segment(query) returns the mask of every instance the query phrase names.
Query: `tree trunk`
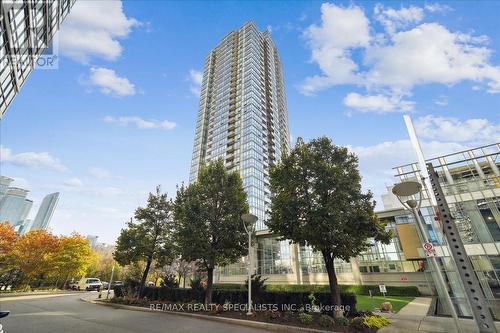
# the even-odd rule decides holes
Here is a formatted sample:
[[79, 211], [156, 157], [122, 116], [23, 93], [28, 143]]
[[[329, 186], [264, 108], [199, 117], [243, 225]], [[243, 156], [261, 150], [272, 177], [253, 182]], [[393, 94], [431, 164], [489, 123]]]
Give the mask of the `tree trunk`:
[[146, 282], [147, 277], [149, 273], [150, 268], [152, 263], [152, 259], [150, 256], [147, 261], [146, 267], [143, 273], [139, 287], [138, 293], [138, 297], [139, 299], [142, 295], [142, 292], [145, 284]]
[[[333, 258], [331, 254], [327, 252], [322, 252], [325, 263], [325, 265], [328, 275], [331, 301], [331, 305], [340, 306], [341, 304], [340, 292], [339, 291], [337, 279], [334, 267], [334, 262]], [[343, 315], [334, 309], [333, 314], [336, 317]]]
[[64, 283], [62, 287], [62, 289], [66, 289], [67, 283], [69, 278], [69, 274], [68, 274], [65, 279]]
[[214, 268], [212, 267], [208, 268], [207, 269], [207, 285], [205, 297], [205, 305], [208, 305], [212, 303], [212, 299], [213, 283], [213, 272]]
[[183, 278], [183, 288], [185, 288], [186, 277], [186, 273]]

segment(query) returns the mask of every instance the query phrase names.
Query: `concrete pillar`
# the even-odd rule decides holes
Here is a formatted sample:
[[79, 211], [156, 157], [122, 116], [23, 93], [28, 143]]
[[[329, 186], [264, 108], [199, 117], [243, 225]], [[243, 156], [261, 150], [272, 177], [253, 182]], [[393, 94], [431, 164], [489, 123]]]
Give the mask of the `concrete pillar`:
[[476, 171], [481, 179], [485, 179], [486, 178], [484, 173], [475, 156], [473, 151], [468, 151], [469, 158], [471, 158], [473, 163], [476, 170]]
[[293, 263], [294, 271], [296, 278], [296, 283], [298, 284], [302, 284], [302, 273], [300, 265], [299, 250], [298, 252], [299, 245], [295, 243], [293, 243], [289, 246], [291, 246], [292, 259]]
[[350, 260], [352, 272], [353, 279], [353, 283], [362, 285], [363, 283], [362, 277], [360, 272], [359, 270], [359, 266], [356, 258], [351, 258]]
[[487, 156], [486, 158], [491, 168], [496, 176], [500, 176], [500, 172], [497, 166], [491, 156]]
[[441, 157], [438, 159], [444, 172], [445, 176], [449, 185], [454, 184], [454, 181], [452, 176], [446, 164], [446, 162], [444, 158]]

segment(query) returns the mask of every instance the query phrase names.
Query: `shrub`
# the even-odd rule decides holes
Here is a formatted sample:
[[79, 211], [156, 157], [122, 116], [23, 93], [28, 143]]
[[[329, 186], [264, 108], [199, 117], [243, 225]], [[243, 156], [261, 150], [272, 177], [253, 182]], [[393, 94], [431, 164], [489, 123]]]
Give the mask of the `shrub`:
[[[321, 306], [326, 306], [331, 305], [329, 293], [319, 292], [314, 293], [314, 297], [310, 297], [311, 293], [301, 292], [280, 292], [262, 291], [258, 298], [257, 297], [254, 304], [276, 304], [280, 311], [293, 310], [287, 306], [294, 305], [296, 310], [313, 304]], [[189, 289], [162, 287], [144, 287], [143, 292], [143, 297], [151, 301], [160, 300], [174, 302], [204, 302], [205, 289], [199, 287]], [[231, 303], [234, 304], [246, 304], [248, 294], [246, 290], [235, 290], [213, 289], [212, 302], [219, 304]], [[342, 293], [341, 298], [342, 305], [346, 308], [345, 314], [356, 313], [356, 299], [355, 295]], [[115, 289], [116, 296], [120, 297], [133, 294], [122, 293], [117, 289]]]
[[265, 312], [265, 317], [270, 320], [276, 320], [281, 318], [282, 317], [282, 313], [280, 311], [274, 310], [270, 310]]
[[176, 278], [175, 275], [171, 274], [166, 274], [163, 278], [161, 284], [163, 286], [173, 288], [177, 288], [179, 287], [179, 283]]
[[377, 329], [377, 330], [383, 327], [390, 325], [390, 321], [386, 318], [381, 316], [373, 315], [372, 316], [368, 316], [364, 317], [364, 323], [365, 327], [372, 329]]
[[[258, 275], [254, 274], [251, 277], [252, 297], [253, 298], [258, 299], [262, 292], [265, 291], [266, 287], [264, 284], [267, 279], [268, 278], [262, 279], [262, 275]], [[245, 290], [248, 290], [248, 278], [245, 282]]]
[[[221, 284], [214, 284], [213, 287], [214, 290], [246, 290], [246, 285], [244, 284], [238, 284], [225, 283]], [[267, 288], [267, 285], [266, 286]]]
[[299, 313], [298, 318], [301, 323], [307, 325], [311, 324], [313, 320], [313, 316], [309, 314], [305, 313]]
[[115, 298], [121, 298], [125, 296], [125, 291], [123, 286], [121, 285], [117, 285], [113, 287], [114, 295]]
[[[329, 285], [308, 285], [286, 284], [277, 285], [275, 284], [267, 284], [266, 286], [268, 291], [300, 292], [329, 292]], [[376, 285], [339, 285], [340, 291], [344, 293], [352, 293], [358, 295], [369, 295], [369, 289], [375, 295], [379, 294], [379, 287]], [[387, 290], [386, 296], [408, 296], [415, 297], [420, 296], [417, 286], [386, 286]], [[239, 289], [240, 285], [218, 284], [216, 288], [224, 288], [232, 286], [230, 289]]]
[[349, 326], [350, 322], [348, 318], [344, 317], [337, 317], [333, 319], [335, 320], [334, 321], [337, 325], [342, 326]]
[[381, 316], [375, 315], [366, 315], [368, 316], [359, 317], [355, 317], [351, 322], [351, 326], [355, 328], [360, 330], [367, 329], [373, 329], [377, 330], [383, 327], [390, 325], [390, 321], [386, 318]]
[[321, 315], [319, 318], [319, 322], [320, 326], [327, 328], [329, 328], [334, 326], [334, 319], [331, 317], [327, 315]]
[[365, 328], [364, 321], [364, 317], [357, 317], [353, 318], [350, 324], [353, 328], [355, 328], [359, 330], [363, 330]]
[[190, 284], [192, 289], [200, 293], [204, 291], [203, 280], [200, 278], [193, 278], [195, 279], [190, 279]]

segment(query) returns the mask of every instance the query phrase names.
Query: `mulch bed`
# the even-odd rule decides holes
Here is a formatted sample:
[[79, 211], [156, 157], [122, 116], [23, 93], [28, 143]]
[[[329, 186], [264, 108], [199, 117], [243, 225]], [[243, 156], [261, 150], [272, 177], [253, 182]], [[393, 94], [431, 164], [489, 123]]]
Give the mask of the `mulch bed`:
[[[308, 324], [302, 323], [298, 318], [298, 313], [294, 312], [282, 312], [260, 311], [256, 312], [252, 315], [247, 315], [245, 311], [196, 311], [185, 309], [181, 311], [176, 311], [170, 308], [168, 311], [177, 312], [191, 313], [208, 316], [221, 317], [245, 320], [284, 325], [315, 329], [336, 332], [345, 332], [349, 333], [362, 332], [375, 332], [375, 330], [365, 330], [361, 331], [349, 326], [343, 326], [335, 324], [331, 327], [324, 327], [319, 324], [319, 318], [321, 314], [315, 313], [310, 313], [313, 317], [312, 323]], [[113, 303], [150, 308], [150, 304], [159, 304], [157, 303], [144, 303], [140, 302], [136, 303], [121, 302], [117, 302], [111, 299], [107, 302]], [[159, 309], [151, 310], [161, 312], [161, 306]]]

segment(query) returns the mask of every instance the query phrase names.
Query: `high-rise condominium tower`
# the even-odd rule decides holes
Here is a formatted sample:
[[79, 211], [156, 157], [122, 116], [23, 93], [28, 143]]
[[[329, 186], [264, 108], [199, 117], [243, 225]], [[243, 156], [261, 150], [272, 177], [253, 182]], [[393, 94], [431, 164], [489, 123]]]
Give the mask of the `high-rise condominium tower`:
[[63, 20], [69, 12], [76, 0], [41, 0], [37, 1], [29, 0], [1, 0], [0, 5], [0, 120], [10, 104], [35, 66], [48, 68], [55, 58], [51, 57], [40, 59], [40, 55], [50, 47], [53, 38]]
[[228, 34], [217, 47], [210, 52], [205, 61], [202, 85], [190, 176], [190, 182], [195, 181], [202, 164], [219, 158], [223, 159], [228, 170], [236, 170], [241, 173], [251, 212], [259, 218], [257, 229], [264, 229], [265, 213], [270, 206], [270, 195], [268, 173], [269, 167], [279, 161], [282, 153], [287, 152], [290, 148], [287, 110], [283, 74], [279, 54], [269, 31], [260, 32], [254, 23], [248, 21], [239, 29]]
[[36, 230], [47, 230], [49, 224], [51, 220], [59, 199], [59, 192], [56, 192], [45, 196], [42, 202], [35, 218], [31, 227], [31, 229]]

